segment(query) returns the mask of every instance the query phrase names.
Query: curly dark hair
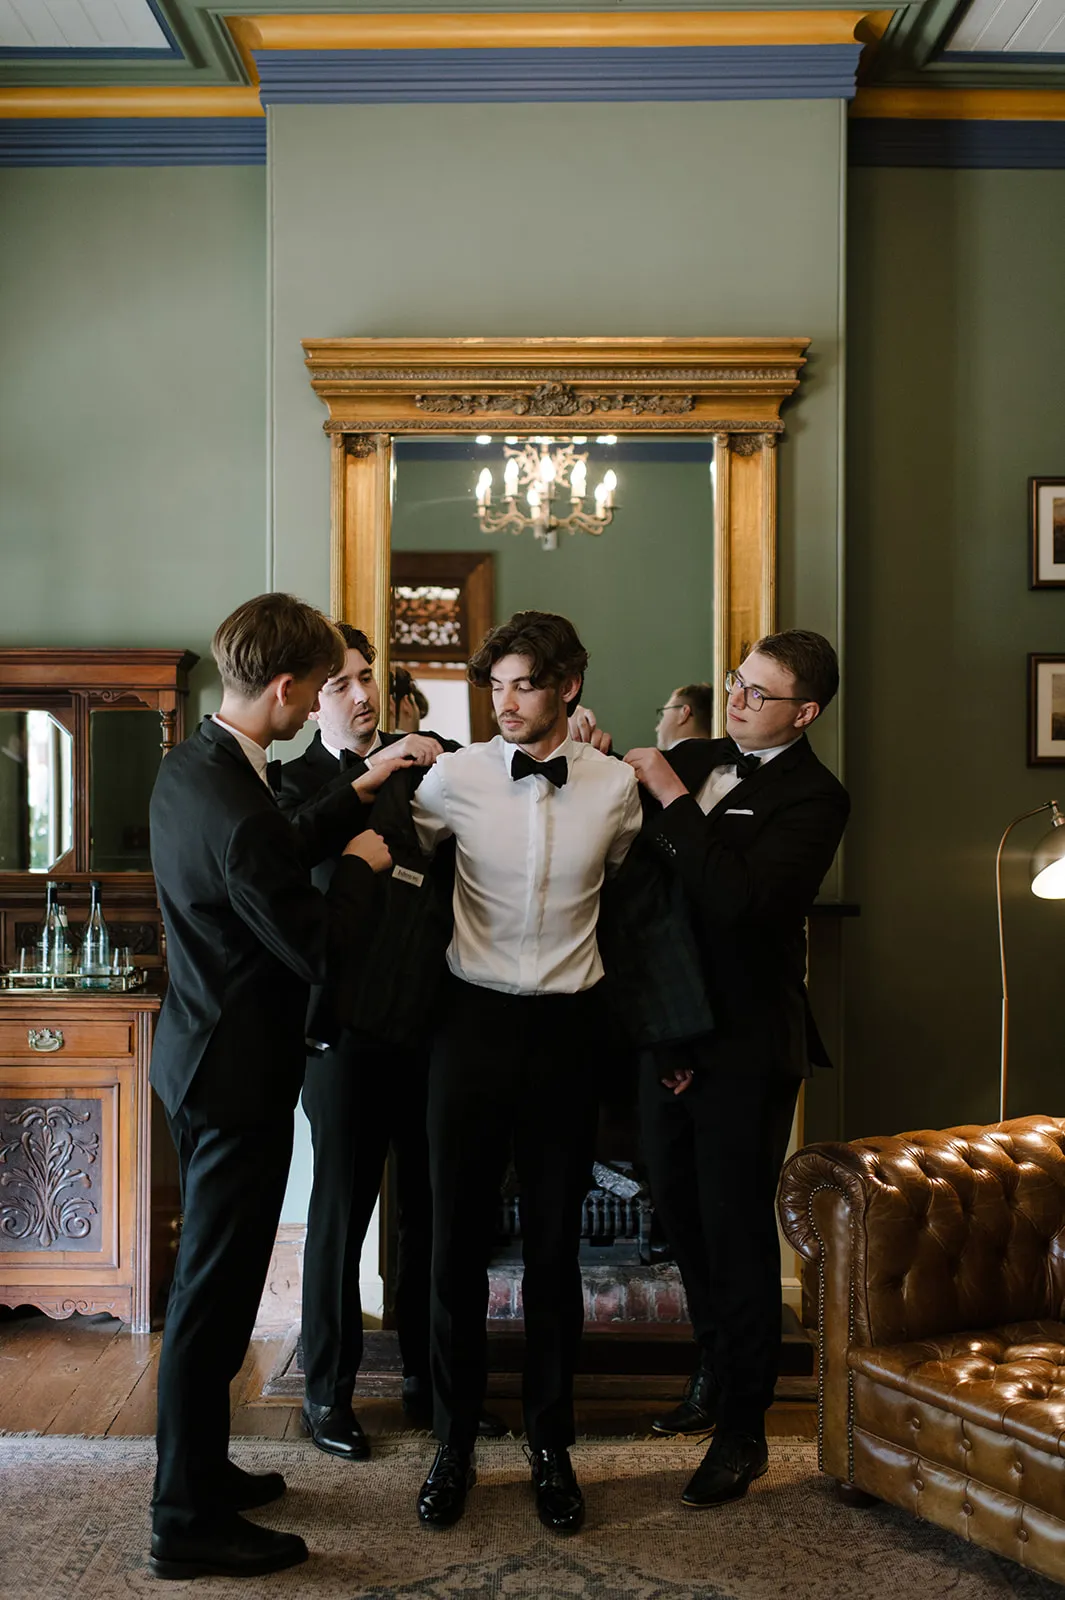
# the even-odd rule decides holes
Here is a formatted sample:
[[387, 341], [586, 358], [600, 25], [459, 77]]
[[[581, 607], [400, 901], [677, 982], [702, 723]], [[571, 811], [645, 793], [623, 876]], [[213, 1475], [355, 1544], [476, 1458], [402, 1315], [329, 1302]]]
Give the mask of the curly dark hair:
[[369, 665], [373, 665], [376, 655], [376, 649], [362, 630], [342, 621], [337, 621], [335, 625], [344, 639], [347, 648], [359, 651]]
[[567, 712], [571, 713], [579, 703], [589, 657], [572, 623], [561, 615], [530, 610], [516, 613], [506, 622], [492, 629], [469, 660], [467, 675], [471, 683], [480, 688], [490, 687], [491, 671], [496, 662], [511, 654], [521, 655], [530, 661], [530, 680], [534, 687], [557, 686], [573, 675], [579, 678], [577, 693], [567, 704]]

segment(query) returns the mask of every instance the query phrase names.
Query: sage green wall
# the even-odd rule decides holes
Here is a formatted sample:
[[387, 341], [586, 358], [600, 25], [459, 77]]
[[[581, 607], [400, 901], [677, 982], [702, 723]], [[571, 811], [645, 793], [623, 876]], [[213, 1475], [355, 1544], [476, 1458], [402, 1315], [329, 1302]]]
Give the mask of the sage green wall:
[[[0, 350], [0, 639], [4, 644], [145, 645], [188, 647], [205, 657], [215, 624], [235, 603], [266, 587], [265, 502], [265, 174], [256, 168], [183, 168], [19, 169], [0, 172]], [[192, 712], [217, 704], [212, 666], [196, 668]]]
[[[863, 904], [861, 919], [849, 929], [845, 1125], [848, 1136], [992, 1119], [997, 1113], [999, 1013], [993, 857], [1001, 831], [1016, 814], [1062, 793], [1061, 769], [1026, 767], [1026, 653], [1065, 651], [1065, 592], [1027, 590], [1026, 478], [1065, 473], [1065, 172], [864, 170], [852, 172], [850, 186], [848, 490], [848, 778], [855, 806], [847, 845], [848, 891]], [[1037, 819], [1017, 829], [1007, 867], [1012, 1031], [1011, 1112], [1065, 1113], [1060, 997], [1065, 976], [1065, 907], [1029, 894], [1024, 862], [1046, 825]]]
[[[780, 452], [780, 619], [839, 637], [841, 482], [844, 120], [841, 102], [763, 101], [704, 104], [273, 106], [268, 113], [272, 338], [270, 385], [273, 580], [325, 605], [329, 596], [329, 467], [322, 406], [309, 386], [299, 341], [308, 337], [505, 335], [807, 335], [814, 341], [799, 401], [786, 412], [789, 434]], [[309, 1150], [302, 1142], [284, 1216], [302, 1218], [309, 1179]], [[816, 736], [819, 750], [838, 766], [836, 709]]]
[[[614, 520], [600, 535], [558, 533], [558, 549], [546, 553], [531, 533], [485, 536], [478, 526], [473, 488], [481, 465], [494, 467], [498, 497], [500, 451], [477, 451], [477, 461], [398, 459], [392, 530], [393, 550], [488, 550], [494, 553], [496, 617], [500, 621], [520, 609], [556, 610], [571, 616], [591, 657], [583, 697], [621, 750], [655, 742], [656, 711], [677, 685], [711, 679], [714, 568], [712, 496], [708, 463], [617, 460], [617, 509]], [[594, 456], [588, 471], [589, 488], [601, 478], [606, 458]], [[654, 551], [653, 563], [642, 558], [649, 541]]]

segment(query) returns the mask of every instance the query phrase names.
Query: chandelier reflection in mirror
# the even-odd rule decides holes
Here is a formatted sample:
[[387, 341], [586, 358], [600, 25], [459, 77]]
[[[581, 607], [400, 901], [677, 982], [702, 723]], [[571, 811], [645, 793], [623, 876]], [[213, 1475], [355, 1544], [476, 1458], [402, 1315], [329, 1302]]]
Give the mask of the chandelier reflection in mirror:
[[[584, 436], [561, 440], [550, 436], [536, 436], [523, 443], [512, 435], [503, 444], [502, 505], [493, 510], [493, 478], [491, 468], [483, 467], [476, 486], [477, 514], [483, 533], [511, 532], [516, 535], [530, 527], [544, 550], [556, 550], [559, 530], [599, 535], [613, 518], [617, 475], [609, 467], [588, 496], [588, 452], [575, 448], [588, 442]], [[615, 435], [598, 436], [596, 444], [615, 445]], [[491, 443], [491, 436], [480, 435], [478, 444]], [[584, 508], [590, 498], [595, 507]], [[567, 514], [561, 509], [568, 504]]]

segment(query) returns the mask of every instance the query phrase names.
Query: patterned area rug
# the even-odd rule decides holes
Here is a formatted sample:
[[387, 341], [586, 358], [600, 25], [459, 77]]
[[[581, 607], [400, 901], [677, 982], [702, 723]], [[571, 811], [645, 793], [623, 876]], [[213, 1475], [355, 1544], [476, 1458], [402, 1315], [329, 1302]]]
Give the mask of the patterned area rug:
[[[440, 1533], [419, 1528], [413, 1495], [433, 1455], [425, 1436], [395, 1435], [383, 1437], [371, 1464], [341, 1464], [296, 1441], [235, 1440], [233, 1457], [250, 1470], [282, 1469], [290, 1486], [285, 1499], [257, 1514], [264, 1523], [302, 1533], [313, 1552], [306, 1565], [263, 1579], [168, 1584], [166, 1599], [227, 1600], [296, 1595], [302, 1600], [768, 1600], [1002, 1600], [1062, 1600], [1063, 1589], [887, 1506], [857, 1512], [838, 1505], [828, 1480], [819, 1476], [811, 1442], [773, 1441], [770, 1471], [741, 1502], [715, 1511], [687, 1512], [677, 1497], [702, 1452], [698, 1444], [670, 1441], [581, 1440], [574, 1458], [588, 1501], [588, 1522], [582, 1534], [564, 1541], [543, 1531], [536, 1517], [520, 1445], [511, 1438], [478, 1448], [480, 1481], [457, 1528]], [[152, 1440], [0, 1436], [0, 1590], [5, 1600], [122, 1600], [165, 1594], [146, 1569], [148, 1502], [153, 1466]]]

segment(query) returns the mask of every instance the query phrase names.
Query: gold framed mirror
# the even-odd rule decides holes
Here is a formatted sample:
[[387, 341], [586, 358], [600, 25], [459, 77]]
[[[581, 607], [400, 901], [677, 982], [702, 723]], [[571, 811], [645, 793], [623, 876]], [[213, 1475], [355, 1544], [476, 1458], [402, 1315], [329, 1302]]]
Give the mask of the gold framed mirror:
[[391, 619], [391, 529], [394, 440], [427, 437], [572, 435], [712, 439], [714, 483], [706, 536], [713, 541], [713, 681], [717, 685], [755, 639], [774, 627], [776, 618], [776, 446], [784, 430], [780, 407], [797, 389], [809, 339], [776, 338], [389, 339], [347, 338], [303, 341], [312, 386], [329, 411], [324, 428], [331, 441], [331, 607], [334, 614], [364, 629], [378, 646], [380, 682], [387, 682]]

